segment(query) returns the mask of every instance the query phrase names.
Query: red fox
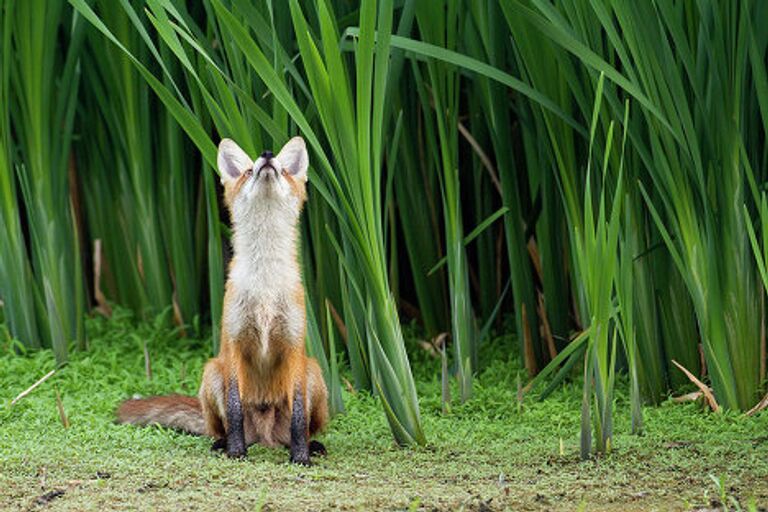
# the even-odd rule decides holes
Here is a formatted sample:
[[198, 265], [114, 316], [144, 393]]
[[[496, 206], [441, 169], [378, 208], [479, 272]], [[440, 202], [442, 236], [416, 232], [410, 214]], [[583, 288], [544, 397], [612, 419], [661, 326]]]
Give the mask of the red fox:
[[255, 162], [232, 140], [225, 139], [219, 144], [217, 161], [233, 228], [234, 256], [230, 264], [224, 299], [220, 353], [206, 364], [198, 398], [176, 395], [126, 400], [117, 410], [118, 422], [140, 425], [157, 424], [214, 438], [213, 449], [224, 450], [231, 457], [244, 457], [248, 446], [256, 442], [269, 446], [289, 446], [291, 462], [310, 465], [310, 454], [325, 454], [325, 447], [309, 438], [324, 428], [328, 418], [327, 390], [317, 361], [305, 354], [305, 302], [298, 259], [298, 220], [306, 195], [308, 156], [304, 140], [294, 136], [275, 157], [271, 151], [264, 151]]

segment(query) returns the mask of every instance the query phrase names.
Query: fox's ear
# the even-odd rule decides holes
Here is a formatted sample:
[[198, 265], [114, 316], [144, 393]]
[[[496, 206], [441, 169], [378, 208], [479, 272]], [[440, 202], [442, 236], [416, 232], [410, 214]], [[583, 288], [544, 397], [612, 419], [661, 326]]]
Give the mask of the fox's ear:
[[248, 156], [235, 142], [230, 139], [225, 138], [219, 143], [218, 150], [217, 164], [220, 172], [222, 184], [238, 179], [242, 173], [253, 167], [253, 162]]
[[276, 158], [283, 169], [287, 170], [291, 174], [293, 178], [307, 181], [308, 155], [305, 142], [301, 137], [297, 136], [289, 140], [280, 151]]

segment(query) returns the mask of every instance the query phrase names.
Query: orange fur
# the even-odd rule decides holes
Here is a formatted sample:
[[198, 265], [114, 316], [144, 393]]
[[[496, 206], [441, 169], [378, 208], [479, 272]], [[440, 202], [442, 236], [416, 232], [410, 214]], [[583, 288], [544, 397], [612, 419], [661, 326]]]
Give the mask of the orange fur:
[[117, 411], [117, 421], [121, 423], [132, 423], [140, 425], [158, 424], [195, 434], [205, 434], [205, 425], [202, 420], [201, 405], [197, 398], [178, 395], [170, 395], [168, 396], [161, 396], [144, 399], [133, 399], [122, 402]]
[[303, 390], [302, 396], [310, 398], [305, 404], [305, 409], [308, 413], [308, 434], [313, 436], [323, 429], [328, 419], [326, 387], [319, 366], [315, 360], [306, 356], [304, 345], [292, 346], [280, 338], [270, 338], [269, 361], [262, 361], [256, 344], [243, 339], [234, 341], [222, 332], [221, 348], [218, 356], [210, 360], [206, 366], [200, 393], [208, 435], [218, 439], [224, 437], [227, 428], [225, 407], [228, 384], [232, 375], [236, 375], [245, 419], [246, 444], [259, 442], [268, 446], [288, 445], [290, 440], [290, 420], [293, 403], [294, 390], [298, 387]]

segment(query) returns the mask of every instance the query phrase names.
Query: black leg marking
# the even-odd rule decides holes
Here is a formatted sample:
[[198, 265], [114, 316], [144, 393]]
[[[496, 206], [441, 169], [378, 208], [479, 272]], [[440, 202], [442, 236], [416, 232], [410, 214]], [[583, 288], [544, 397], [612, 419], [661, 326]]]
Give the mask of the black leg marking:
[[246, 457], [246, 449], [244, 435], [242, 403], [241, 403], [237, 378], [233, 376], [230, 380], [227, 398], [227, 418], [228, 428], [226, 434], [226, 452], [229, 457], [238, 458]]
[[211, 451], [219, 451], [223, 452], [226, 448], [227, 443], [226, 438], [219, 438], [214, 441], [211, 447]]
[[297, 389], [294, 396], [291, 421], [291, 428], [290, 461], [294, 463], [307, 466], [311, 464], [309, 451], [308, 440], [307, 421], [302, 390]]
[[315, 456], [327, 456], [327, 451], [325, 447], [321, 442], [315, 440], [311, 440], [309, 444], [309, 451], [310, 455]]

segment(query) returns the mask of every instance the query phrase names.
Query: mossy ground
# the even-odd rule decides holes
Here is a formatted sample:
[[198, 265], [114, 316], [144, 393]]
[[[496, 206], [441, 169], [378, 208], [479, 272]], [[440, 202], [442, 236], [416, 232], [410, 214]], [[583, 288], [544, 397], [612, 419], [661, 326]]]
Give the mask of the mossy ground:
[[[441, 414], [439, 364], [413, 346], [422, 416], [429, 442], [426, 447], [402, 449], [394, 445], [378, 402], [367, 394], [343, 392], [347, 413], [336, 417], [322, 438], [330, 453], [310, 468], [291, 466], [286, 450], [252, 447], [245, 461], [233, 461], [209, 452], [210, 441], [157, 428], [138, 428], [113, 424], [113, 410], [120, 400], [132, 394], [195, 393], [200, 372], [209, 349], [206, 340], [180, 340], [171, 329], [133, 322], [127, 313], [118, 311], [112, 320], [89, 320], [90, 351], [74, 353], [69, 364], [11, 408], [10, 401], [55, 366], [50, 351], [23, 356], [12, 355], [7, 348], [0, 358], [0, 510], [8, 510], [450, 510], [666, 510], [711, 509], [724, 501], [730, 509], [768, 506], [768, 413], [749, 418], [736, 414], [708, 414], [695, 405], [666, 404], [645, 408], [645, 436], [630, 436], [625, 396], [618, 394], [613, 454], [581, 463], [578, 454], [580, 387], [569, 384], [543, 402], [527, 401], [520, 410], [516, 400], [516, 362], [504, 356], [510, 340], [498, 339], [483, 352], [489, 363], [477, 377], [473, 401]], [[143, 340], [148, 342], [152, 365], [152, 381], [145, 378]], [[56, 402], [57, 390], [71, 426], [63, 428]]]

